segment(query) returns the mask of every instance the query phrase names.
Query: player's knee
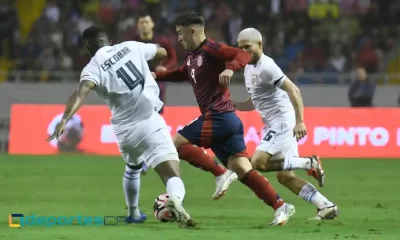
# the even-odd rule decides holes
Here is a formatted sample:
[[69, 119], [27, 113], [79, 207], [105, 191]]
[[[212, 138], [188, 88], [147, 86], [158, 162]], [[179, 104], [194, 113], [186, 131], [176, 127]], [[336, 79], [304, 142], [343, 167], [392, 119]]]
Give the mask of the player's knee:
[[277, 180], [280, 184], [285, 185], [289, 182], [290, 182], [297, 177], [296, 176], [294, 172], [290, 171], [284, 171], [280, 172], [277, 172], [276, 175]]
[[174, 146], [175, 144], [176, 149], [179, 149], [180, 146], [186, 144], [190, 143], [187, 139], [178, 133], [173, 137]]
[[262, 171], [266, 171], [267, 169], [266, 161], [264, 159], [256, 158], [252, 158], [251, 161], [252, 167], [257, 170]]
[[143, 163], [138, 164], [140, 165], [134, 165], [126, 164], [127, 167], [133, 170], [141, 170], [143, 166]]
[[165, 184], [166, 184], [167, 180], [173, 177], [180, 177], [180, 174], [179, 161], [173, 160], [169, 160], [171, 161], [166, 161], [162, 162], [156, 166], [155, 165], [154, 169], [158, 174]]
[[252, 167], [257, 170], [262, 171], [267, 171], [267, 164], [270, 157], [270, 155], [264, 152], [256, 151], [253, 156], [251, 160]]
[[228, 169], [235, 172], [238, 176], [239, 179], [242, 179], [246, 174], [248, 172], [252, 169], [253, 169], [251, 164], [249, 160], [247, 158], [239, 156], [230, 156], [228, 159]]

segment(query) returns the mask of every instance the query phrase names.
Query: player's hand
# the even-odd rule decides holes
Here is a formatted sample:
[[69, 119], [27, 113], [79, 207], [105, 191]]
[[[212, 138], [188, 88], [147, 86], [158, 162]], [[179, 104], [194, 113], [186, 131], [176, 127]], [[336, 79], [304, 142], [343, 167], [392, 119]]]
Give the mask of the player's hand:
[[229, 69], [225, 69], [219, 76], [219, 83], [224, 86], [227, 87], [230, 85], [230, 80], [232, 77], [234, 72], [233, 71]]
[[167, 71], [167, 68], [163, 66], [157, 66], [155, 70], [157, 72], [163, 72]]
[[53, 133], [47, 140], [47, 141], [51, 141], [51, 140], [55, 139], [59, 140], [60, 135], [61, 136], [64, 131], [66, 123], [66, 121], [62, 120], [62, 121], [58, 123]]
[[156, 78], [156, 74], [153, 72], [151, 72], [151, 76], [152, 75], [155, 80]]
[[294, 136], [295, 136], [297, 141], [301, 140], [303, 138], [307, 135], [307, 132], [305, 124], [302, 121], [301, 123], [297, 123], [294, 129]]

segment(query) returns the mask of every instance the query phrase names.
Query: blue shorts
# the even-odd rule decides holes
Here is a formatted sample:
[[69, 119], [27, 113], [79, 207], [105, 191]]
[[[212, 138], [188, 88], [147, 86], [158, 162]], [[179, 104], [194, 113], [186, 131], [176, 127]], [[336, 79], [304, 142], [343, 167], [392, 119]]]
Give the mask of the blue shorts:
[[248, 158], [248, 155], [246, 151], [246, 147], [243, 136], [244, 132], [244, 128], [241, 119], [233, 112], [218, 112], [208, 111], [178, 131], [178, 133], [197, 146], [211, 149], [219, 160], [226, 166], [228, 158], [232, 155], [242, 156]]

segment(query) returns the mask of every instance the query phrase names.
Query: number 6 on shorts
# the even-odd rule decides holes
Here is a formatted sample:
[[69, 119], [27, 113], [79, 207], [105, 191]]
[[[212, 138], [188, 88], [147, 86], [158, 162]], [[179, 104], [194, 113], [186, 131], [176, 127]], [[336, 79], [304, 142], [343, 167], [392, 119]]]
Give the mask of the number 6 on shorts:
[[268, 131], [263, 138], [263, 140], [268, 142], [275, 136], [277, 132], [273, 130], [268, 130]]

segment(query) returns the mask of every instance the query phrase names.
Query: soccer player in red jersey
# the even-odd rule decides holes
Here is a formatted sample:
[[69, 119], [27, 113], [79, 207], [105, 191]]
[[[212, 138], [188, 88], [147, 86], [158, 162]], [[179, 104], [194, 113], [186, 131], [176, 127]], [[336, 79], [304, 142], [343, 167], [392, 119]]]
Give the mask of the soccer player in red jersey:
[[[230, 93], [228, 88], [233, 72], [242, 68], [251, 60], [250, 55], [240, 49], [227, 46], [207, 39], [204, 32], [204, 18], [196, 12], [187, 12], [177, 17], [176, 26], [179, 41], [187, 51], [184, 63], [180, 68], [165, 72], [158, 72], [153, 75], [157, 81], [170, 81], [175, 82], [188, 81], [192, 84], [197, 101], [201, 111], [201, 115], [178, 132], [174, 138], [174, 142], [181, 159], [186, 160], [192, 165], [214, 174], [217, 179], [217, 188], [213, 198], [217, 199], [224, 195], [231, 182], [237, 178], [248, 187], [261, 199], [275, 210], [275, 218], [271, 225], [284, 225], [294, 212], [294, 206], [286, 203], [281, 199], [273, 187], [266, 178], [253, 169], [248, 157], [243, 136], [243, 124], [236, 114], [230, 98]], [[219, 159], [230, 171], [218, 164], [200, 148], [193, 145], [211, 149]]]

